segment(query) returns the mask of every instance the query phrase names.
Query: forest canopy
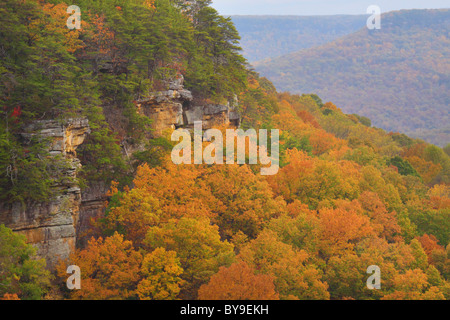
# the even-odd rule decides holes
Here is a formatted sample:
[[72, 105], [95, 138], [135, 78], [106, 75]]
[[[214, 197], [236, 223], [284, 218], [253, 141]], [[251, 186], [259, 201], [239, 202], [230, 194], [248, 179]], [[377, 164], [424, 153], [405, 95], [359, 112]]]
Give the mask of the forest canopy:
[[[450, 298], [450, 158], [449, 151], [405, 135], [372, 127], [370, 119], [354, 114], [345, 114], [339, 104], [323, 100], [316, 94], [296, 94], [278, 92], [269, 80], [250, 70], [240, 52], [239, 35], [230, 19], [221, 16], [210, 5], [211, 1], [127, 0], [78, 0], [82, 15], [82, 29], [69, 30], [66, 26], [68, 4], [57, 0], [5, 0], [0, 3], [0, 103], [2, 110], [0, 125], [0, 202], [49, 201], [51, 184], [55, 181], [50, 169], [63, 164], [63, 159], [54, 159], [45, 152], [45, 141], [37, 141], [30, 147], [21, 143], [20, 132], [24, 126], [36, 119], [89, 118], [91, 132], [86, 142], [76, 151], [83, 167], [78, 176], [86, 182], [100, 181], [110, 186], [102, 213], [91, 221], [89, 241], [78, 246], [67, 261], [60, 261], [52, 279], [42, 260], [35, 260], [35, 251], [23, 238], [0, 224], [0, 284], [0, 292], [4, 299], [141, 299], [162, 300], [185, 299], [282, 299], [287, 300], [340, 299], [413, 299], [442, 300]], [[166, 87], [166, 80], [182, 74], [188, 88], [197, 98], [219, 103], [237, 97], [243, 128], [280, 130], [280, 171], [274, 176], [260, 176], [260, 165], [175, 165], [170, 159], [171, 143], [166, 136], [152, 136], [150, 119], [138, 113], [133, 101]], [[82, 290], [69, 291], [66, 287], [66, 265], [78, 265], [82, 271]], [[381, 290], [369, 290], [366, 285], [367, 268], [372, 265], [380, 266], [383, 276]], [[146, 146], [145, 151], [131, 155], [125, 154], [119, 145], [125, 140]]]

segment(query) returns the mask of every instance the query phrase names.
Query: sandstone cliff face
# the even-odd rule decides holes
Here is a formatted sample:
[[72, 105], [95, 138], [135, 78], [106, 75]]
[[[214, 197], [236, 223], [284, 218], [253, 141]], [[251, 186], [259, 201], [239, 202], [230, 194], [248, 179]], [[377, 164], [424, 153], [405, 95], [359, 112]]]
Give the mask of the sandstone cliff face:
[[156, 135], [160, 135], [165, 129], [175, 129], [180, 127], [187, 128], [192, 128], [195, 121], [202, 121], [202, 126], [204, 130], [219, 126], [236, 127], [240, 126], [240, 116], [237, 110], [237, 99], [226, 104], [210, 104], [196, 105], [193, 101], [192, 93], [188, 90], [184, 89], [182, 75], [178, 79], [169, 83], [167, 91], [156, 92], [151, 94], [148, 98], [137, 101], [136, 104], [138, 111], [153, 120], [153, 127]]
[[91, 232], [91, 219], [97, 217], [101, 213], [104, 208], [105, 201], [107, 200], [106, 194], [109, 188], [109, 186], [102, 181], [96, 181], [90, 183], [88, 187], [82, 190], [81, 197], [81, 202], [79, 212], [80, 212], [76, 230], [77, 228], [76, 243], [77, 247], [84, 247], [92, 236]]
[[70, 119], [62, 123], [55, 120], [37, 121], [25, 129], [22, 135], [25, 141], [34, 135], [39, 135], [45, 138], [50, 138], [49, 150], [51, 155], [60, 155], [69, 161], [69, 167], [65, 170], [64, 175], [69, 178], [60, 183], [54, 185], [55, 197], [47, 203], [28, 203], [24, 206], [22, 203], [0, 204], [0, 222], [13, 230], [26, 236], [29, 243], [33, 244], [37, 249], [38, 256], [43, 257], [47, 260], [47, 265], [51, 270], [60, 258], [65, 260], [75, 247], [76, 227], [79, 215], [79, 208], [81, 201], [81, 192], [76, 182], [76, 172], [80, 165], [79, 161], [76, 157], [76, 149], [84, 140], [89, 131], [88, 121], [84, 119]]

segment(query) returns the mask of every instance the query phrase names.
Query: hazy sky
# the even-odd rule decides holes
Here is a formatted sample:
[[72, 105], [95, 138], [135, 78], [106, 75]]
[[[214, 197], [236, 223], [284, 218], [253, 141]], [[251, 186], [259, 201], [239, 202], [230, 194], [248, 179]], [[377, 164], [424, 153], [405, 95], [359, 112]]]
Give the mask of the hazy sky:
[[383, 12], [404, 9], [445, 8], [449, 8], [450, 4], [449, 0], [352, 0], [213, 0], [213, 7], [217, 9], [222, 15], [319, 15], [342, 14], [366, 14], [367, 8], [371, 5], [378, 5]]

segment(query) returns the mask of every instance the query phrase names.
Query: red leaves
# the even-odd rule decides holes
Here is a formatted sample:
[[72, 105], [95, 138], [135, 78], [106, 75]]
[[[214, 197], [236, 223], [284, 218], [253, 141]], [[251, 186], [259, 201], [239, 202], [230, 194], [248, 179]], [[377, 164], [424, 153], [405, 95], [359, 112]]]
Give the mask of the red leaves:
[[[14, 123], [18, 123], [19, 121], [19, 119], [22, 114], [22, 110], [20, 106], [15, 106], [13, 110], [9, 116], [14, 122]], [[4, 105], [6, 106], [3, 106], [3, 110], [8, 114], [8, 106]]]
[[16, 107], [15, 107], [12, 114], [11, 115], [12, 118], [19, 118], [22, 113], [21, 108], [22, 107], [18, 106]]

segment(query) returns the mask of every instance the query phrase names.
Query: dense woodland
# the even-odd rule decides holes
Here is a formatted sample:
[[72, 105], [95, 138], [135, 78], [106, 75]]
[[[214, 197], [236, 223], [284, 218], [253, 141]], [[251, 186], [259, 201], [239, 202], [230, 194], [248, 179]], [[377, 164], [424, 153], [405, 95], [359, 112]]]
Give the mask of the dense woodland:
[[450, 89], [450, 42], [449, 38], [450, 24], [450, 9], [440, 10], [403, 10], [381, 15], [381, 30], [369, 30], [365, 27], [359, 31], [323, 45], [254, 63], [256, 70], [273, 81], [277, 88], [295, 93], [315, 93], [324, 99], [332, 101], [348, 113], [357, 113], [370, 118], [375, 126], [391, 131], [398, 131], [443, 147], [450, 141], [449, 115]]
[[[230, 20], [222, 17], [205, 1], [132, 0], [78, 1], [83, 13], [83, 29], [70, 31], [65, 27], [67, 5], [60, 1], [7, 0], [0, 3], [0, 47], [1, 63], [0, 102], [3, 106], [0, 128], [1, 201], [44, 201], [52, 196], [49, 186], [55, 178], [48, 175], [63, 161], [46, 156], [40, 141], [25, 149], [16, 136], [21, 127], [33, 119], [84, 116], [89, 118], [93, 133], [78, 152], [83, 165], [80, 180], [102, 179], [111, 185], [103, 215], [92, 221], [91, 239], [87, 245], [78, 249], [52, 273], [46, 270], [44, 260], [34, 260], [34, 250], [21, 236], [0, 225], [0, 295], [5, 299], [321, 299], [450, 299], [450, 145], [443, 149], [405, 135], [373, 128], [368, 117], [346, 114], [332, 102], [324, 102], [315, 94], [296, 95], [278, 92], [270, 81], [249, 70], [239, 52], [239, 36]], [[162, 137], [148, 138], [149, 120], [135, 112], [133, 101], [164, 85], [164, 80], [179, 72], [184, 75], [187, 87], [196, 95], [216, 102], [238, 95], [243, 128], [272, 128], [280, 130], [280, 171], [274, 176], [260, 176], [260, 165], [174, 165], [170, 159], [170, 132]], [[77, 264], [82, 270], [82, 290], [69, 291], [65, 286], [67, 264]], [[148, 152], [140, 152], [131, 159], [123, 157], [119, 145], [124, 136], [138, 143], [146, 140]], [[382, 269], [382, 290], [368, 290], [366, 268], [375, 264]], [[106, 63], [114, 66], [114, 72], [102, 72]]]

